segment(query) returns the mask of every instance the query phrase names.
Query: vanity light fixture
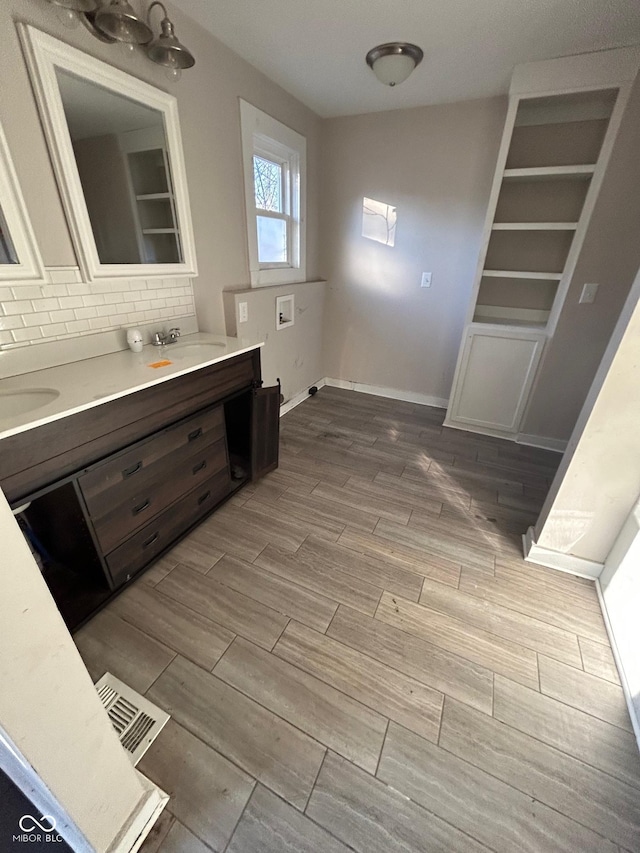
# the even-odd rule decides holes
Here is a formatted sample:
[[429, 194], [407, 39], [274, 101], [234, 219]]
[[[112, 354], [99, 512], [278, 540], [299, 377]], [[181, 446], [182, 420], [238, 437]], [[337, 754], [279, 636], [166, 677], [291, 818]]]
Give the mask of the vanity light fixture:
[[115, 41], [130, 44], [146, 44], [152, 39], [153, 34], [149, 26], [136, 15], [128, 0], [110, 0], [109, 4], [99, 9], [93, 17], [93, 24], [102, 34]]
[[154, 7], [161, 7], [164, 16], [160, 23], [161, 31], [159, 36], [146, 48], [147, 56], [153, 61], [165, 67], [170, 78], [179, 79], [182, 69], [189, 68], [195, 64], [195, 59], [188, 49], [175, 37], [174, 25], [168, 17], [165, 6], [158, 0], [153, 0], [146, 15], [150, 24], [151, 14]]
[[[62, 21], [68, 26], [80, 19], [95, 37], [106, 43], [119, 43], [132, 49], [137, 45], [145, 45], [148, 58], [165, 68], [168, 78], [176, 81], [181, 75], [182, 69], [189, 68], [195, 64], [195, 58], [191, 53], [176, 37], [173, 23], [169, 18], [164, 4], [156, 0], [150, 4], [147, 14], [147, 22], [137, 15], [128, 0], [109, 0], [101, 6], [99, 0], [49, 0], [63, 15]], [[150, 23], [151, 12], [156, 5], [162, 9], [163, 17], [160, 23], [160, 33], [155, 39]]]
[[78, 13], [93, 13], [97, 8], [98, 4], [97, 0], [49, 0], [57, 8], [57, 16], [64, 25], [69, 28], [74, 28], [78, 25], [79, 21]]
[[376, 46], [367, 53], [366, 62], [373, 71], [379, 81], [385, 85], [393, 87], [405, 81], [422, 60], [424, 55], [422, 49], [415, 44], [400, 42], [392, 42]]

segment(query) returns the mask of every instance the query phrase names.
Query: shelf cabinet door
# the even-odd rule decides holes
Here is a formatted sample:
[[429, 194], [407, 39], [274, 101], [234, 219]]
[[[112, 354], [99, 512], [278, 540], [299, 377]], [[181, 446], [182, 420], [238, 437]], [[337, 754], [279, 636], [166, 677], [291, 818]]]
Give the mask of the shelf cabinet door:
[[446, 423], [473, 429], [514, 433], [518, 431], [528, 396], [543, 349], [545, 337], [542, 333], [485, 328], [481, 330], [470, 328], [467, 333], [457, 376], [454, 382], [455, 392]]

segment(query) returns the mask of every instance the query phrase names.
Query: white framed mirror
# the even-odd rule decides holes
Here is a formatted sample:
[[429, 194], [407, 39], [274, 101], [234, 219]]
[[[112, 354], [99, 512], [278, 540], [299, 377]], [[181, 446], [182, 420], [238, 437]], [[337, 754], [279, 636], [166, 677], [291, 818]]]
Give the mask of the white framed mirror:
[[186, 177], [176, 98], [28, 25], [20, 24], [19, 28], [47, 140], [80, 267], [86, 278], [194, 276], [197, 272]]
[[24, 200], [10, 154], [4, 131], [0, 124], [0, 282], [10, 282], [15, 285], [44, 282], [44, 269]]

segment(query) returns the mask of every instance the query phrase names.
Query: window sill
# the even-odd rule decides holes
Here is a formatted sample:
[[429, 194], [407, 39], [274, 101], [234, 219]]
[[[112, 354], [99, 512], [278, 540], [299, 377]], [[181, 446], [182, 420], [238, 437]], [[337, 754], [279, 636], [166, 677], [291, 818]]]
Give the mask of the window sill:
[[320, 278], [314, 278], [308, 280], [292, 282], [285, 282], [274, 284], [268, 284], [252, 286], [225, 289], [225, 292], [242, 293], [249, 293], [258, 291], [271, 290], [278, 287], [285, 288], [291, 288], [311, 284], [326, 284], [327, 280]]

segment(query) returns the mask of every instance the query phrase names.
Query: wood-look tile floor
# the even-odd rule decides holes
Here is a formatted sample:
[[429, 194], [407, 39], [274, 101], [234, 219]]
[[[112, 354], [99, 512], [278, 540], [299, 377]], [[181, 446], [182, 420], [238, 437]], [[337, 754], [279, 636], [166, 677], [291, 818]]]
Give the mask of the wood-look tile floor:
[[640, 760], [592, 582], [523, 563], [519, 537], [535, 519], [559, 460], [556, 454], [442, 428], [443, 410], [326, 388], [282, 418], [281, 467], [255, 486], [245, 488], [80, 631], [75, 640], [94, 679], [108, 669], [171, 713], [172, 718], [139, 767], [171, 795], [170, 805], [145, 846], [146, 853], [290, 853], [495, 851], [499, 853], [572, 853], [640, 851]]

